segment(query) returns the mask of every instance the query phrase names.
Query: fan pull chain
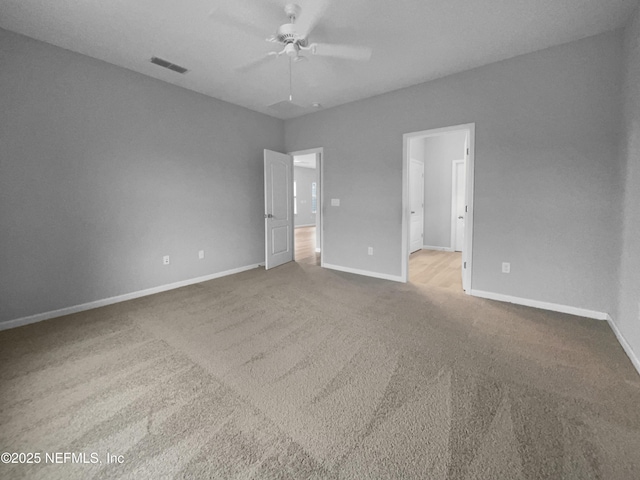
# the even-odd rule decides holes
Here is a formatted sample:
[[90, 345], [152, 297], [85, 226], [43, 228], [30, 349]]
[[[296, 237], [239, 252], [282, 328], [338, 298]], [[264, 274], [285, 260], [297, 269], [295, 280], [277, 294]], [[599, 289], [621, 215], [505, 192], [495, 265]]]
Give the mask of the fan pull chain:
[[289, 101], [292, 102], [293, 102], [292, 88], [292, 59], [293, 58], [289, 57]]

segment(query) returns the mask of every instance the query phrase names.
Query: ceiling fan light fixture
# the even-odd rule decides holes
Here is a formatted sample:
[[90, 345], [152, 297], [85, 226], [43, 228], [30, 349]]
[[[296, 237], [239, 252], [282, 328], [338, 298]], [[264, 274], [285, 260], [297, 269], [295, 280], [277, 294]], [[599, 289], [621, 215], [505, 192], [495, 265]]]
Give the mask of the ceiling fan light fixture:
[[299, 52], [297, 45], [293, 43], [289, 43], [285, 46], [284, 51], [284, 53], [290, 57], [297, 57], [298, 55], [298, 50]]

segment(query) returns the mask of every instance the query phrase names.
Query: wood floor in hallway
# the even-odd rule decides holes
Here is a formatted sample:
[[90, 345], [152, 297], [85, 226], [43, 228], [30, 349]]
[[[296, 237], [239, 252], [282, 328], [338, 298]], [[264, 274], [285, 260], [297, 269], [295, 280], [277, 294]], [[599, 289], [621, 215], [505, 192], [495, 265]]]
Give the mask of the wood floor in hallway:
[[[409, 272], [409, 279], [411, 283], [446, 289], [463, 294], [461, 272], [461, 253], [429, 250], [421, 250], [410, 255]], [[299, 227], [295, 229], [295, 262], [320, 266], [320, 253], [316, 252], [316, 227]]]
[[410, 255], [409, 268], [409, 281], [415, 284], [426, 285], [463, 293], [462, 287], [461, 264], [461, 252], [449, 252], [430, 250], [420, 250]]
[[316, 229], [315, 225], [310, 227], [299, 227], [295, 228], [295, 261], [299, 263], [310, 264], [320, 266], [320, 253], [316, 252]]

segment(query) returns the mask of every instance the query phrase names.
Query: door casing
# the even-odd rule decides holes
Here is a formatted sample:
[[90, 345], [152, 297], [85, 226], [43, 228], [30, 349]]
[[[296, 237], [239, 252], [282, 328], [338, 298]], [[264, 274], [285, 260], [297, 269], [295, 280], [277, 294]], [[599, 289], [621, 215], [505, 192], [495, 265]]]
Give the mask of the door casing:
[[[459, 213], [457, 208], [458, 206], [458, 180], [459, 166], [465, 164], [465, 160], [454, 160], [452, 163], [452, 177], [451, 216], [451, 251], [461, 251], [465, 248], [462, 245], [461, 250], [457, 248], [459, 243], [458, 232], [458, 219]], [[464, 238], [464, 232], [462, 232], [462, 238]], [[466, 222], [466, 215], [463, 214], [465, 217], [464, 221]], [[466, 178], [465, 180], [465, 187], [466, 185]]]
[[[410, 238], [412, 233], [411, 228], [418, 220], [420, 224], [419, 234], [420, 232], [419, 246], [414, 245], [411, 237], [410, 240], [410, 253], [423, 249], [424, 217], [424, 163], [414, 159], [410, 159], [410, 180], [415, 184], [415, 175], [419, 175], [419, 182], [421, 185], [419, 198], [420, 206], [410, 205], [411, 212], [415, 209], [417, 210], [417, 214], [411, 213], [410, 221]], [[411, 190], [411, 183], [410, 186], [410, 204], [415, 200], [414, 194]], [[416, 221], [416, 215], [418, 216]]]
[[465, 238], [462, 259], [463, 265], [462, 282], [465, 293], [470, 294], [472, 287], [472, 261], [473, 237], [474, 169], [475, 147], [475, 123], [463, 124], [414, 132], [403, 134], [402, 200], [402, 223], [401, 246], [401, 282], [408, 282], [410, 241], [410, 230], [409, 165], [410, 158], [409, 145], [410, 140], [417, 137], [423, 137], [434, 136], [454, 131], [464, 130], [468, 131], [468, 152], [465, 171], [466, 187], [466, 204], [467, 209], [465, 223]]

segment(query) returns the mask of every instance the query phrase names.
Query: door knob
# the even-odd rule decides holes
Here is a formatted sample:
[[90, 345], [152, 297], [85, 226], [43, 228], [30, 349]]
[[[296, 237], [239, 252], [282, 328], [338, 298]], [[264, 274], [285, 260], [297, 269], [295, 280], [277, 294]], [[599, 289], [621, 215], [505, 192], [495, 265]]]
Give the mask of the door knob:
[[464, 219], [464, 217], [462, 216], [458, 216], [458, 219]]
[[270, 214], [265, 214], [265, 218], [273, 218], [273, 215], [269, 213]]
[[411, 214], [415, 214], [415, 211], [411, 211]]

